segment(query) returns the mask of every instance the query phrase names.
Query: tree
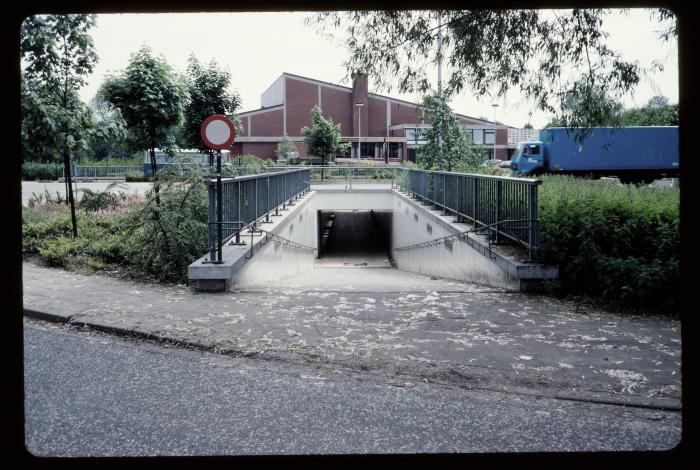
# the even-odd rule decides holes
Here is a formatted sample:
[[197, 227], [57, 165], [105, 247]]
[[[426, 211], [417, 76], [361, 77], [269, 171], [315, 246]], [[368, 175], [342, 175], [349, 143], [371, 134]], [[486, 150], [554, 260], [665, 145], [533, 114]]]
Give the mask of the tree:
[[423, 135], [429, 142], [420, 149], [418, 164], [427, 170], [450, 171], [463, 171], [478, 166], [484, 159], [483, 154], [464, 133], [460, 127], [458, 119], [449, 107], [438, 94], [426, 96], [422, 104], [426, 120], [432, 122], [432, 127], [423, 131]]
[[210, 156], [210, 166], [213, 162], [213, 151], [207, 147], [202, 140], [200, 132], [201, 126], [205, 119], [214, 114], [220, 114], [228, 116], [234, 123], [237, 133], [243, 129], [240, 120], [234, 114], [240, 105], [241, 101], [237, 93], [229, 91], [231, 76], [227, 70], [220, 70], [216, 62], [212, 60], [206, 69], [200, 64], [195, 56], [191, 54], [188, 60], [188, 90], [189, 98], [184, 112], [185, 122], [183, 128], [183, 141], [187, 147], [198, 149], [203, 152], [208, 152]]
[[[125, 71], [118, 74], [108, 76], [102, 84], [98, 93], [100, 99], [108, 102], [120, 111], [128, 128], [135, 150], [146, 150], [150, 152], [151, 167], [155, 179], [157, 175], [155, 148], [173, 147], [176, 128], [182, 124], [184, 106], [187, 96], [186, 84], [173, 70], [163, 57], [157, 58], [153, 56], [150, 48], [144, 46], [131, 56], [130, 62]], [[157, 178], [154, 187], [157, 202], [159, 202]]]
[[284, 133], [282, 141], [278, 143], [275, 153], [278, 160], [280, 159], [288, 160], [291, 155], [299, 152], [296, 146], [291, 140], [286, 133]]
[[624, 126], [676, 126], [679, 124], [678, 113], [678, 104], [668, 104], [668, 98], [661, 96], [655, 96], [648, 101], [647, 105], [639, 108], [633, 108], [625, 110], [621, 115], [621, 120]]
[[[606, 45], [606, 35], [600, 28], [610, 10], [499, 10], [476, 9], [478, 10], [321, 12], [307, 19], [307, 23], [315, 23], [322, 32], [345, 30], [349, 57], [345, 63], [348, 70], [363, 68], [381, 88], [390, 89], [397, 83], [401, 92], [426, 92], [430, 89], [429, 66], [441, 60], [447, 65], [447, 77], [444, 95], [446, 99], [468, 87], [477, 96], [503, 97], [509, 89], [516, 88], [540, 110], [556, 115], [569, 127], [589, 127], [601, 117], [606, 118], [611, 110], [596, 99], [596, 91], [601, 89], [616, 101], [638, 84], [642, 75], [647, 72], [636, 62], [626, 60]], [[579, 115], [562, 113], [568, 95], [576, 95], [582, 104]], [[675, 25], [675, 17], [670, 10], [656, 10], [657, 22]], [[660, 35], [663, 41], [677, 36], [675, 26], [670, 26]], [[442, 48], [435, 48], [439, 20], [442, 24]], [[649, 70], [662, 69], [661, 64], [655, 63]]]
[[312, 128], [304, 126], [301, 131], [309, 154], [317, 158], [320, 158], [322, 163], [321, 176], [321, 180], [323, 180], [323, 169], [327, 156], [332, 153], [337, 153], [345, 151], [347, 144], [341, 144], [341, 127], [339, 123], [335, 124], [330, 120], [326, 120], [322, 115], [320, 107], [317, 104], [312, 110]]
[[[45, 147], [52, 148], [63, 158], [69, 204], [71, 208], [72, 234], [74, 238], [78, 236], [71, 176], [71, 155], [85, 143], [85, 138], [91, 128], [90, 115], [85, 106], [78, 97], [77, 91], [85, 84], [85, 76], [91, 73], [98, 59], [89, 30], [96, 25], [96, 15], [35, 15], [27, 18], [21, 25], [21, 57], [27, 64], [23, 71], [25, 77], [23, 107], [23, 140], [30, 141], [35, 137]], [[25, 148], [31, 148], [30, 143]]]
[[110, 103], [102, 100], [97, 95], [88, 105], [93, 117], [94, 127], [87, 141], [87, 145], [85, 149], [82, 153], [82, 157], [99, 160], [107, 160], [111, 157], [124, 158], [130, 156], [127, 139], [128, 133], [125, 122], [119, 110], [114, 108]]
[[566, 96], [559, 115], [553, 118], [545, 127], [567, 127], [571, 123], [576, 121], [581, 116], [587, 116], [587, 126], [582, 126], [573, 130], [574, 137], [582, 140], [590, 136], [593, 126], [618, 126], [622, 125], [621, 115], [623, 108], [622, 104], [608, 95], [604, 89], [599, 87], [595, 87], [582, 96], [575, 93], [571, 93]]

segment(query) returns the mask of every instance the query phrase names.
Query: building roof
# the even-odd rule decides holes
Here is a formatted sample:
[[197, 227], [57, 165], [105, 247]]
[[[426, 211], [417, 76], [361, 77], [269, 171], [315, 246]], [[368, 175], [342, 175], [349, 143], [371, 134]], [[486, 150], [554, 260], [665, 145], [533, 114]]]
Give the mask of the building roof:
[[[299, 75], [283, 72], [280, 76], [287, 76], [295, 78], [299, 78], [319, 83], [320, 84], [327, 85], [352, 91], [352, 87], [349, 87]], [[374, 93], [368, 93], [368, 95], [402, 103], [417, 107], [421, 107], [421, 105], [419, 104], [387, 96]], [[457, 117], [483, 122], [481, 123], [492, 124], [497, 126], [512, 127], [501, 123], [498, 123], [471, 116], [455, 113]], [[241, 115], [264, 110], [272, 109], [279, 106], [272, 106], [270, 107], [263, 107], [238, 113], [239, 117]], [[275, 82], [279, 79], [278, 77]]]

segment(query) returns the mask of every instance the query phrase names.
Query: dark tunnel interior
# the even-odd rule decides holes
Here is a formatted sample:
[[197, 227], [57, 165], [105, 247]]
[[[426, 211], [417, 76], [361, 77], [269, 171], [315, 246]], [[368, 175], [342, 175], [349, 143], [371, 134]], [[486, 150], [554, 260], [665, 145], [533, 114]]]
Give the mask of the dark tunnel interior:
[[376, 266], [380, 265], [391, 266], [391, 248], [392, 216], [391, 211], [357, 210], [344, 210], [342, 211], [318, 211], [318, 225], [319, 229], [318, 238], [318, 258], [327, 262], [337, 262], [345, 265], [358, 266]]

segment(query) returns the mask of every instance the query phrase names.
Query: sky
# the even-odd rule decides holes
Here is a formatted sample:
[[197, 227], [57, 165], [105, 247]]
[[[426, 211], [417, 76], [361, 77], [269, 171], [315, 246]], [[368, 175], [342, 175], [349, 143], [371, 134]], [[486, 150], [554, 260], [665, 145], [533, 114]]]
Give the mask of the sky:
[[[91, 30], [99, 61], [81, 92], [82, 99], [87, 102], [91, 100], [108, 72], [119, 72], [127, 67], [130, 55], [144, 45], [148, 45], [157, 56], [162, 54], [171, 65], [181, 72], [185, 71], [189, 55], [193, 52], [202, 64], [213, 60], [232, 74], [232, 88], [243, 98], [240, 112], [260, 108], [260, 95], [284, 72], [351, 87], [343, 64], [348, 53], [341, 44], [327, 40], [303, 21], [314, 12], [263, 12], [257, 13], [208, 13], [100, 14], [97, 18], [97, 26]], [[667, 97], [671, 103], [678, 103], [678, 65], [676, 40], [665, 43], [658, 39], [659, 24], [651, 19], [647, 11], [638, 9], [629, 14], [607, 20], [603, 27], [610, 35], [608, 43], [611, 48], [621, 52], [625, 58], [636, 60], [644, 67], [649, 67], [654, 59], [664, 63], [664, 71], [644, 80], [623, 103], [627, 107], [644, 105], [652, 96], [660, 94]], [[550, 119], [549, 115], [537, 111], [516, 92], [509, 92], [504, 100], [476, 96], [467, 89], [449, 103], [456, 113], [499, 121], [514, 127], [521, 127], [529, 122], [536, 128], [542, 128]], [[421, 96], [377, 89], [370, 81], [368, 91], [414, 102], [421, 102]], [[434, 75], [437, 84], [437, 71]]]

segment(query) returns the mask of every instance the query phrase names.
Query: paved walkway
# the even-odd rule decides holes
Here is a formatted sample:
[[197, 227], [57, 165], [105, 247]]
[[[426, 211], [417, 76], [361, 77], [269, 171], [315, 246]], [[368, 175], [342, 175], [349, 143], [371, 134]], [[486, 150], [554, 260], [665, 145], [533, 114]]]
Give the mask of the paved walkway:
[[87, 276], [23, 263], [24, 314], [189, 344], [220, 352], [260, 359], [266, 358], [303, 363], [325, 370], [379, 374], [402, 385], [422, 381], [479, 389], [504, 391], [570, 399], [675, 408], [680, 408], [680, 321], [666, 318], [625, 316], [540, 296], [509, 293], [469, 284], [435, 279], [387, 268], [363, 268], [321, 267], [303, 275], [277, 282], [275, 286], [246, 286], [246, 290], [214, 294], [197, 292], [188, 287], [138, 284], [101, 275]]

